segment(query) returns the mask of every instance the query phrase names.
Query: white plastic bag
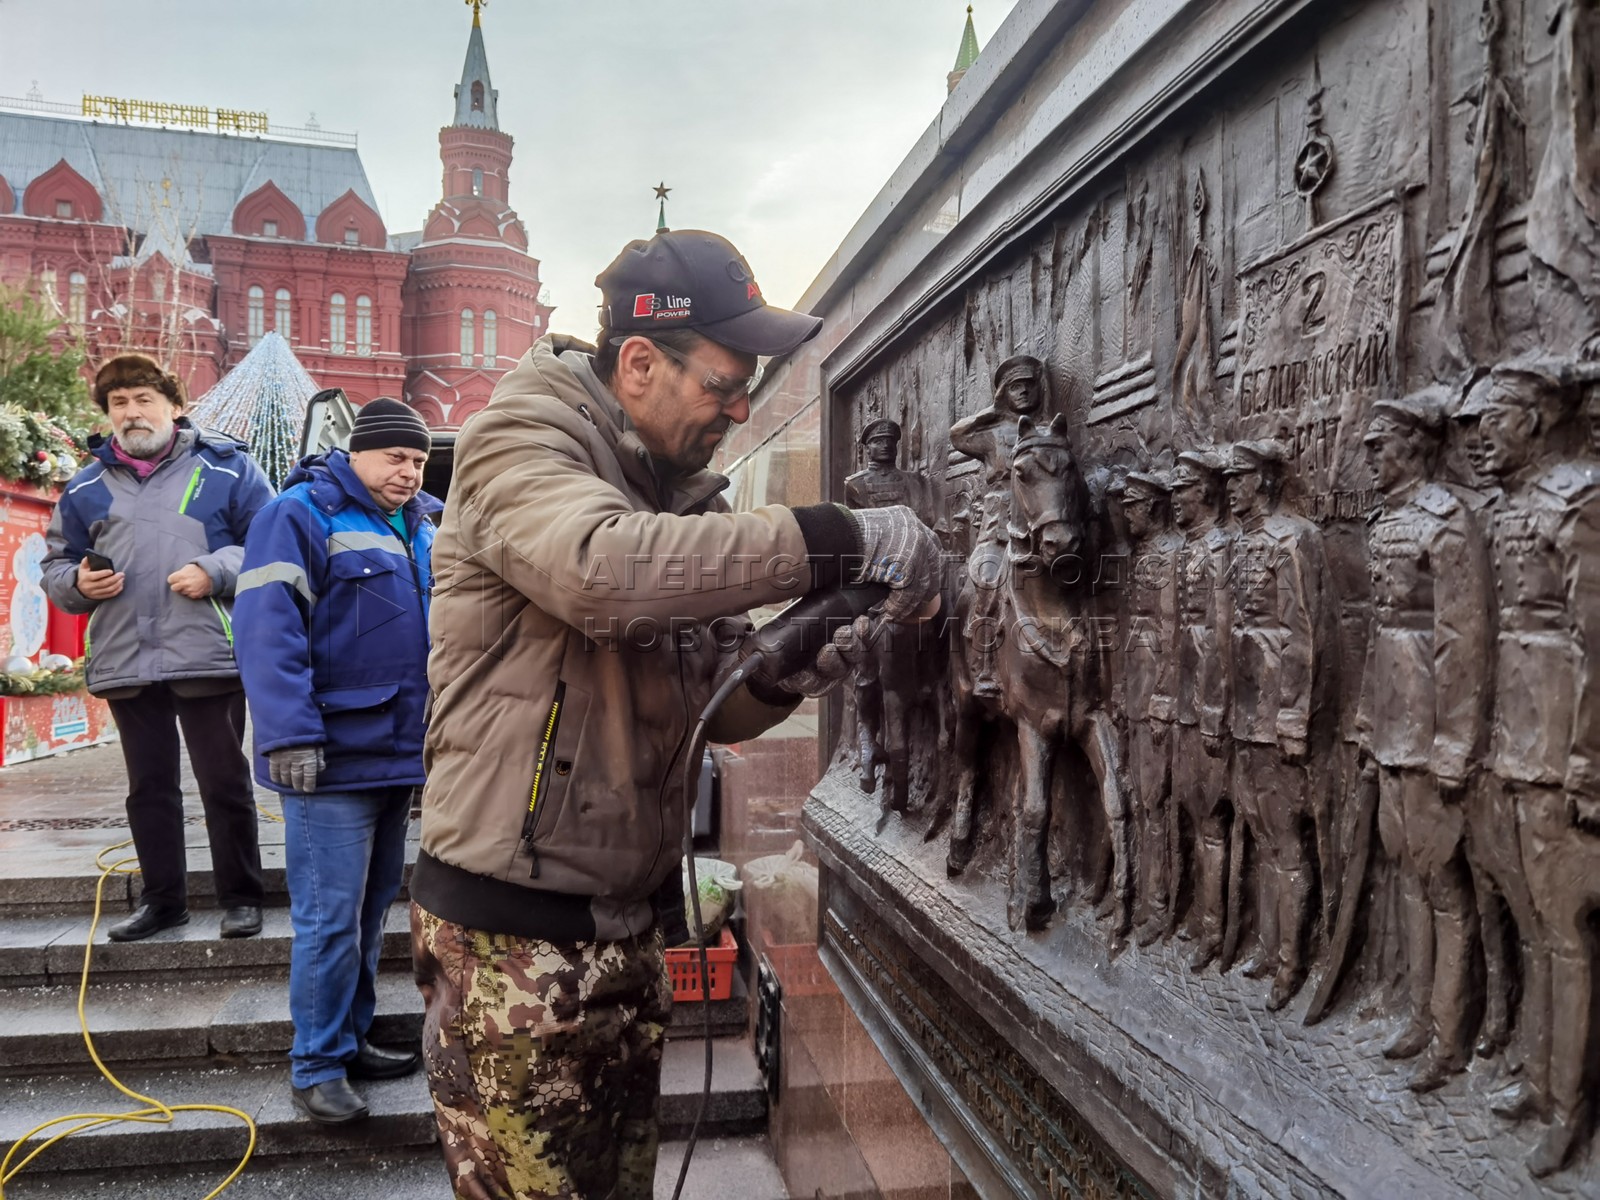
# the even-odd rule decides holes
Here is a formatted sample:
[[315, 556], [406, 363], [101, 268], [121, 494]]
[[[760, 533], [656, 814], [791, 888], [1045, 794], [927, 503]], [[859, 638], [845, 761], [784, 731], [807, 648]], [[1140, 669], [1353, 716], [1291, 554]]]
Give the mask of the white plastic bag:
[[749, 903], [753, 920], [760, 923], [768, 940], [774, 944], [815, 942], [819, 879], [817, 866], [803, 861], [804, 845], [797, 839], [787, 853], [752, 860], [743, 867], [742, 874], [751, 891]]
[[[711, 945], [716, 942], [724, 921], [734, 906], [736, 893], [742, 889], [743, 883], [738, 877], [738, 869], [724, 860], [695, 856], [694, 863], [699, 890], [701, 914], [704, 928], [704, 944]], [[683, 883], [685, 902], [685, 921], [693, 945], [694, 916], [692, 902], [689, 894], [690, 884], [688, 866], [686, 861], [683, 867]]]

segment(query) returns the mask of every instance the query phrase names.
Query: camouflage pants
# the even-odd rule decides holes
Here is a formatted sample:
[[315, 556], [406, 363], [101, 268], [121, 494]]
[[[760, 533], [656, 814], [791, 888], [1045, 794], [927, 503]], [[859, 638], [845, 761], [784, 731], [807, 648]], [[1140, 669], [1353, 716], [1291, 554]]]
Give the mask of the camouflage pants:
[[426, 1007], [423, 1048], [446, 1163], [458, 1200], [648, 1200], [652, 1195], [658, 1144], [657, 1107], [663, 1039], [672, 1004], [658, 933], [621, 941], [558, 944], [517, 936], [488, 934], [442, 920], [412, 903], [411, 914], [414, 968]]

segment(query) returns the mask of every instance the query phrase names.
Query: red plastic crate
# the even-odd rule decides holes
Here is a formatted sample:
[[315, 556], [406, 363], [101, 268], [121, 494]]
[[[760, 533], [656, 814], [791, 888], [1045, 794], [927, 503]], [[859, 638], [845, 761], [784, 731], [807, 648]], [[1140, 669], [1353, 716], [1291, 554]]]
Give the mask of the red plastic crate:
[[[704, 998], [700, 974], [700, 955], [697, 946], [667, 948], [664, 953], [673, 988], [674, 1002], [697, 1001]], [[713, 1000], [730, 999], [738, 952], [738, 944], [731, 929], [725, 927], [716, 945], [706, 947], [706, 958], [710, 979], [709, 998]]]

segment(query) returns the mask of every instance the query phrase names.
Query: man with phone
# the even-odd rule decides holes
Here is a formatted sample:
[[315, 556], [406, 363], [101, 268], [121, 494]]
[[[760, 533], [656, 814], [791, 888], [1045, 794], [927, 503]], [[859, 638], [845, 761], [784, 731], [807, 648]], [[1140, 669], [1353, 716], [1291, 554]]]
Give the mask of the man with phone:
[[68, 614], [90, 614], [86, 643], [88, 689], [107, 700], [119, 731], [129, 777], [128, 816], [143, 883], [137, 911], [108, 931], [112, 941], [134, 941], [188, 921], [183, 798], [179, 782], [179, 727], [187, 744], [205, 815], [223, 937], [248, 937], [260, 932], [263, 890], [253, 790], [242, 744], [246, 706], [234, 656], [230, 609], [246, 532], [257, 511], [273, 496], [271, 486], [242, 443], [214, 431], [197, 429], [182, 416], [187, 396], [182, 382], [144, 354], [125, 354], [109, 360], [96, 375], [93, 397], [108, 417], [113, 434], [90, 438], [91, 460], [69, 483], [51, 521], [42, 583], [51, 601]]

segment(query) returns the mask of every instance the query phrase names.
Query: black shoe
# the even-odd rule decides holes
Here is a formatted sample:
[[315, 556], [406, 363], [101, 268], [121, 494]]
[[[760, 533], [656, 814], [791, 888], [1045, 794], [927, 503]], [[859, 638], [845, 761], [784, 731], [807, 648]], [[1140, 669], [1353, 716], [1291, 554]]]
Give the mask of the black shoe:
[[225, 938], [241, 938], [254, 936], [260, 933], [262, 926], [262, 911], [260, 905], [243, 905], [230, 908], [224, 912], [220, 925], [220, 937]]
[[292, 1097], [296, 1108], [312, 1121], [323, 1124], [343, 1124], [367, 1118], [369, 1113], [366, 1103], [345, 1078], [336, 1078], [306, 1088], [292, 1087]]
[[109, 928], [108, 936], [111, 941], [124, 942], [142, 940], [163, 929], [188, 924], [190, 917], [187, 909], [166, 909], [142, 903], [128, 918]]
[[420, 1056], [417, 1052], [388, 1049], [363, 1041], [356, 1055], [345, 1063], [348, 1077], [353, 1079], [374, 1080], [397, 1078], [411, 1074], [419, 1066]]

